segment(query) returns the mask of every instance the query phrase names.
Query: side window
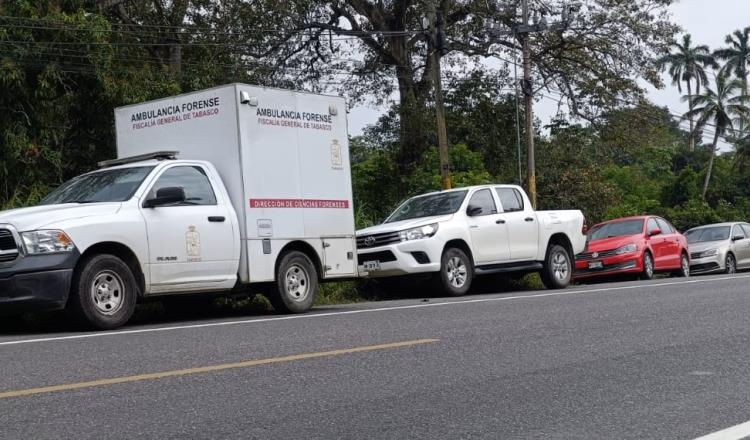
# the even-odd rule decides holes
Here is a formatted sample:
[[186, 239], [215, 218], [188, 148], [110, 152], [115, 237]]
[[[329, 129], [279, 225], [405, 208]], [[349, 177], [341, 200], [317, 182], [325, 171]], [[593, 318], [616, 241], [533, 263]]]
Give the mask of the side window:
[[750, 237], [750, 225], [748, 224], [742, 224], [742, 227], [745, 233], [746, 238], [747, 237]]
[[166, 170], [158, 179], [150, 191], [149, 196], [154, 197], [159, 189], [167, 187], [179, 187], [184, 189], [186, 199], [184, 205], [217, 205], [216, 197], [205, 171], [199, 167], [191, 166], [178, 166]]
[[671, 225], [663, 219], [659, 218], [656, 219], [660, 229], [662, 230], [663, 234], [672, 234], [675, 232]]
[[513, 188], [509, 188], [495, 187], [498, 195], [504, 212], [515, 212], [524, 210], [524, 206], [523, 199], [519, 191]]
[[647, 225], [646, 232], [649, 233], [653, 230], [659, 228], [657, 229], [661, 229], [658, 224], [656, 220], [654, 218], [650, 218], [647, 223]]
[[469, 202], [469, 206], [473, 208], [481, 208], [481, 212], [476, 215], [480, 216], [484, 215], [497, 214], [497, 208], [491, 192], [489, 189], [483, 189], [474, 193]]
[[735, 225], [733, 228], [731, 237], [733, 238], [736, 236], [741, 236], [746, 239], [747, 235], [743, 229], [740, 225]]

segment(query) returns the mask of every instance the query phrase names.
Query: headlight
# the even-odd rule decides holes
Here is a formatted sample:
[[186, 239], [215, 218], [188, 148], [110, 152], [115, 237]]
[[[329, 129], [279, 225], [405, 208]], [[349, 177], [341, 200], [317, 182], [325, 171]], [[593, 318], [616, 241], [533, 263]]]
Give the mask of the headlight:
[[701, 252], [699, 257], [697, 258], [703, 258], [707, 257], [716, 256], [718, 253], [718, 249], [712, 249], [708, 250]]
[[438, 224], [431, 224], [424, 226], [410, 229], [406, 230], [400, 232], [400, 237], [401, 241], [405, 241], [416, 240], [434, 236], [438, 229]]
[[637, 251], [637, 248], [636, 244], [628, 244], [617, 249], [615, 252], [618, 255], [635, 252]]
[[62, 252], [70, 252], [74, 250], [75, 246], [72, 241], [63, 231], [57, 230], [41, 230], [37, 231], [22, 232], [22, 236], [27, 253], [31, 255], [38, 254], [44, 254]]

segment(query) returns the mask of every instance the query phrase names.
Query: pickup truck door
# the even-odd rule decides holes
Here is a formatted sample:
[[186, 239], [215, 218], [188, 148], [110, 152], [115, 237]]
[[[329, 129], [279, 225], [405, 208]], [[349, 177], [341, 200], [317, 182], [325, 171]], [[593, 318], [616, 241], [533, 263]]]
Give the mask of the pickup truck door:
[[479, 189], [471, 197], [467, 210], [467, 223], [472, 243], [472, 249], [475, 262], [478, 265], [507, 261], [510, 257], [507, 226], [502, 216], [498, 214], [496, 202], [490, 189]]
[[503, 212], [503, 217], [506, 221], [509, 236], [512, 237], [510, 241], [510, 258], [514, 261], [523, 261], [535, 259], [538, 253], [539, 245], [539, 226], [536, 214], [532, 211], [530, 206], [526, 206], [522, 195], [517, 189], [510, 187], [496, 187], [495, 190], [501, 203]]
[[146, 225], [148, 240], [152, 292], [190, 290], [194, 288], [210, 288], [214, 284], [236, 279], [238, 267], [233, 257], [236, 244], [234, 239], [232, 213], [228, 208], [226, 201], [217, 199], [217, 194], [205, 169], [197, 165], [176, 165], [163, 169], [146, 195], [145, 200], [153, 197], [159, 189], [169, 187], [182, 187], [185, 192], [185, 203], [152, 208], [140, 207]]

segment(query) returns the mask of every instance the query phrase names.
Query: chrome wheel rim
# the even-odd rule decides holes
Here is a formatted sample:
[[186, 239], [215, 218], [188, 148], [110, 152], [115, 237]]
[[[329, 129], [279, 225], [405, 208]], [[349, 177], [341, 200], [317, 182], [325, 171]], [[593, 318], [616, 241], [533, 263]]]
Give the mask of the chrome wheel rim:
[[644, 260], [645, 270], [646, 274], [650, 277], [652, 276], [654, 271], [653, 262], [651, 256], [648, 254], [646, 254], [645, 261]]
[[448, 261], [446, 268], [446, 272], [449, 284], [456, 288], [461, 288], [466, 284], [468, 272], [467, 268], [464, 262], [458, 257], [451, 257]]
[[569, 277], [570, 271], [570, 266], [568, 257], [566, 253], [561, 251], [557, 251], [553, 256], [552, 261], [552, 267], [553, 273], [556, 278], [561, 281], [565, 281]]
[[690, 273], [690, 267], [688, 259], [686, 256], [683, 256], [681, 261], [683, 274], [685, 277], [689, 277]]
[[120, 276], [116, 273], [110, 270], [106, 270], [100, 272], [95, 276], [90, 289], [90, 293], [92, 301], [97, 311], [104, 315], [110, 316], [116, 314], [123, 307], [125, 293], [124, 290], [124, 284]]
[[301, 302], [307, 299], [309, 292], [309, 276], [304, 267], [294, 264], [286, 271], [285, 278], [286, 291], [289, 298], [296, 302]]
[[727, 257], [726, 265], [727, 267], [727, 272], [730, 274], [736, 273], [736, 263], [733, 257], [731, 255]]

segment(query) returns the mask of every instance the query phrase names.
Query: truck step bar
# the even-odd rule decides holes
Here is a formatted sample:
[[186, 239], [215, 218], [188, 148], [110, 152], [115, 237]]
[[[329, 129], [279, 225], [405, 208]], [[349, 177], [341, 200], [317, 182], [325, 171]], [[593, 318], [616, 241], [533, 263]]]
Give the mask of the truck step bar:
[[490, 274], [523, 271], [535, 271], [543, 269], [542, 263], [531, 261], [532, 262], [508, 263], [498, 264], [478, 266], [474, 270], [477, 275], [485, 275]]

